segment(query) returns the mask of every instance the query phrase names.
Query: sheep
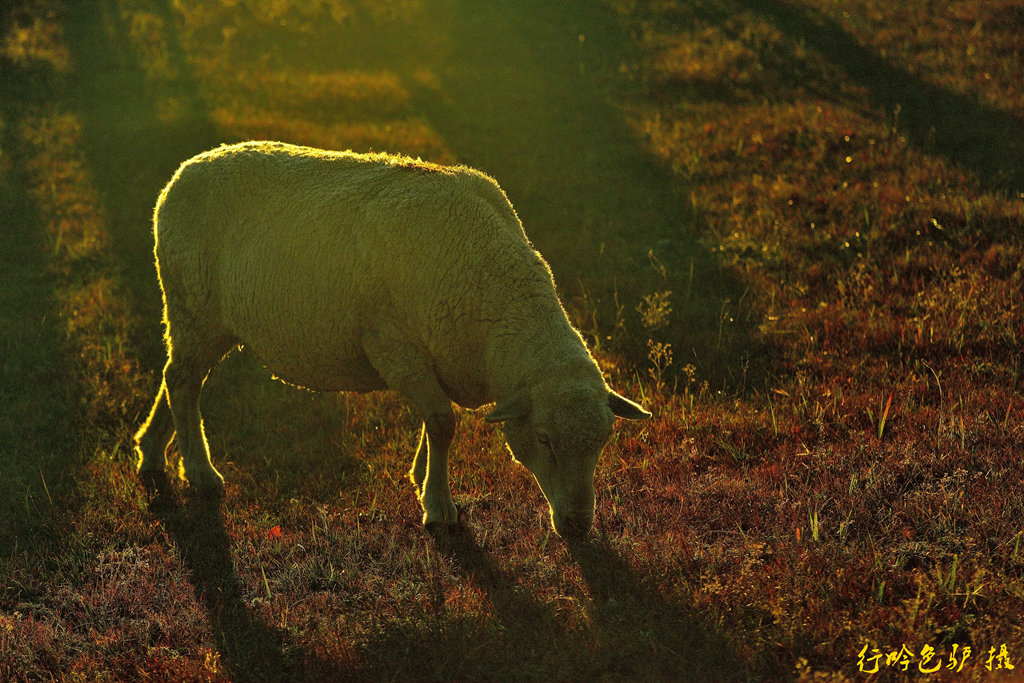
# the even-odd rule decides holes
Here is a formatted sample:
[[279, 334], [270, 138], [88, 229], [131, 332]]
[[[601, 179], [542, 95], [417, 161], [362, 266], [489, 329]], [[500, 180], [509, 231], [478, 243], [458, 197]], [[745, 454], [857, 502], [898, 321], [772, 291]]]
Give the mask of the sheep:
[[455, 430], [452, 402], [470, 409], [495, 403], [485, 421], [499, 424], [512, 457], [532, 472], [549, 504], [553, 529], [563, 537], [578, 537], [590, 530], [595, 508], [594, 471], [615, 416], [636, 420], [651, 416], [644, 408], [611, 390], [578, 331], [573, 328], [557, 296], [551, 270], [530, 242], [507, 196], [490, 176], [463, 166], [441, 166], [401, 156], [329, 151], [275, 142], [256, 141], [218, 147], [185, 161], [160, 194], [154, 212], [154, 251], [163, 304], [167, 360], [155, 403], [135, 438], [140, 476], [163, 477], [168, 444], [176, 437], [185, 477], [193, 489], [217, 495], [224, 479], [211, 462], [199, 406], [201, 389], [212, 368], [237, 346], [252, 352], [277, 379], [318, 392], [396, 390], [418, 411], [423, 423], [409, 476], [416, 488], [427, 528], [458, 522], [448, 480], [447, 455]]

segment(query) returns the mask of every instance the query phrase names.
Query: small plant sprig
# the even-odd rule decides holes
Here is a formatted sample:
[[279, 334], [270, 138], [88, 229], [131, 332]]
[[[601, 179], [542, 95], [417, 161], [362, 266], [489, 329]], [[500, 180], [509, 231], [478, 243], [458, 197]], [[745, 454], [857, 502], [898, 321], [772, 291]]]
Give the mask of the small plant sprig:
[[[881, 411], [880, 417], [877, 423], [877, 438], [881, 440], [884, 436], [885, 431], [891, 407], [893, 396], [893, 392], [890, 392], [884, 407]], [[874, 423], [875, 422], [874, 413], [868, 408], [868, 415], [870, 420]]]
[[655, 388], [657, 394], [663, 394], [666, 386], [664, 379], [665, 375], [673, 361], [673, 356], [671, 344], [667, 343], [657, 342], [649, 338], [647, 342], [648, 354], [648, 359], [651, 365], [648, 372], [654, 382]]
[[662, 291], [643, 296], [642, 302], [635, 307], [641, 318], [641, 323], [646, 330], [654, 330], [667, 326], [672, 310], [670, 299], [672, 291]]

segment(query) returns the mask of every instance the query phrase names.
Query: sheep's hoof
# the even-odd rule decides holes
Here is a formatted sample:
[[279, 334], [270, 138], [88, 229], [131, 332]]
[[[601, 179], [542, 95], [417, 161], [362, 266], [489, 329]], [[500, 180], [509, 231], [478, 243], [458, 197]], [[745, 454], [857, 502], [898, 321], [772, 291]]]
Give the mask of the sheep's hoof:
[[459, 512], [453, 501], [449, 500], [444, 505], [440, 506], [440, 510], [425, 510], [423, 517], [423, 526], [431, 533], [446, 530], [457, 525], [459, 520]]
[[190, 488], [193, 492], [204, 499], [213, 500], [219, 500], [223, 497], [224, 489], [224, 479], [216, 469], [211, 466], [200, 471], [187, 476]]
[[166, 460], [165, 449], [161, 449], [154, 445], [152, 438], [146, 435], [135, 439], [133, 449], [134, 453], [137, 457], [136, 469], [140, 478], [146, 478], [165, 471], [167, 464]]
[[140, 469], [138, 475], [141, 483], [149, 498], [149, 504], [148, 508], [151, 513], [160, 514], [173, 509], [177, 504], [177, 499], [174, 487], [165, 470], [145, 469]]
[[153, 494], [165, 494], [170, 488], [170, 481], [164, 468], [160, 468], [140, 466], [136, 473], [140, 482], [145, 490]]

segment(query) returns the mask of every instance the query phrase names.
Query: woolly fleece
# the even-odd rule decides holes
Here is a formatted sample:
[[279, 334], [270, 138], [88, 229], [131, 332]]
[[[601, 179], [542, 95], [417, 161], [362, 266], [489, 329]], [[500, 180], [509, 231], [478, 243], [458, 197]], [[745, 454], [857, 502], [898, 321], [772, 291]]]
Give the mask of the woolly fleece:
[[155, 254], [164, 303], [168, 362], [153, 411], [136, 438], [144, 474], [163, 472], [165, 448], [176, 431], [188, 481], [202, 488], [217, 490], [223, 481], [211, 463], [199, 413], [200, 388], [211, 368], [237, 345], [249, 350], [280, 380], [321, 392], [395, 389], [412, 402], [425, 422], [411, 475], [421, 495], [425, 523], [453, 523], [457, 515], [447, 483], [447, 452], [454, 430], [450, 401], [472, 408], [497, 401], [491, 421], [502, 422], [514, 455], [534, 473], [550, 503], [556, 530], [574, 532], [590, 525], [593, 512], [593, 470], [615, 413], [634, 418], [647, 416], [641, 408], [608, 390], [599, 368], [559, 303], [549, 267], [531, 245], [508, 199], [493, 179], [468, 167], [445, 167], [399, 156], [328, 151], [273, 142], [251, 142], [217, 148], [185, 161], [159, 196], [154, 215]]

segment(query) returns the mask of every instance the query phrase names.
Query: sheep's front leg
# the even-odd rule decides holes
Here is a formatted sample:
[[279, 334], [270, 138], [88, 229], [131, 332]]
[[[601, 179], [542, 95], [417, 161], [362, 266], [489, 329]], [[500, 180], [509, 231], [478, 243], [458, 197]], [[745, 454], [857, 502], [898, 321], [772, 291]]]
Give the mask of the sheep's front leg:
[[[423, 524], [428, 527], [439, 525], [454, 525], [458, 519], [458, 511], [452, 499], [448, 477], [448, 451], [454, 435], [455, 421], [449, 405], [446, 411], [425, 416], [420, 445], [415, 458], [412, 473], [415, 484], [418, 469], [426, 471], [419, 486], [420, 500], [424, 511]], [[423, 462], [424, 449], [426, 453], [426, 462], [424, 467]]]
[[424, 422], [421, 427], [419, 439], [412, 466], [409, 472], [409, 478], [413, 483], [418, 495], [422, 495], [423, 484], [426, 477], [428, 454], [428, 444], [426, 428], [426, 424]]

